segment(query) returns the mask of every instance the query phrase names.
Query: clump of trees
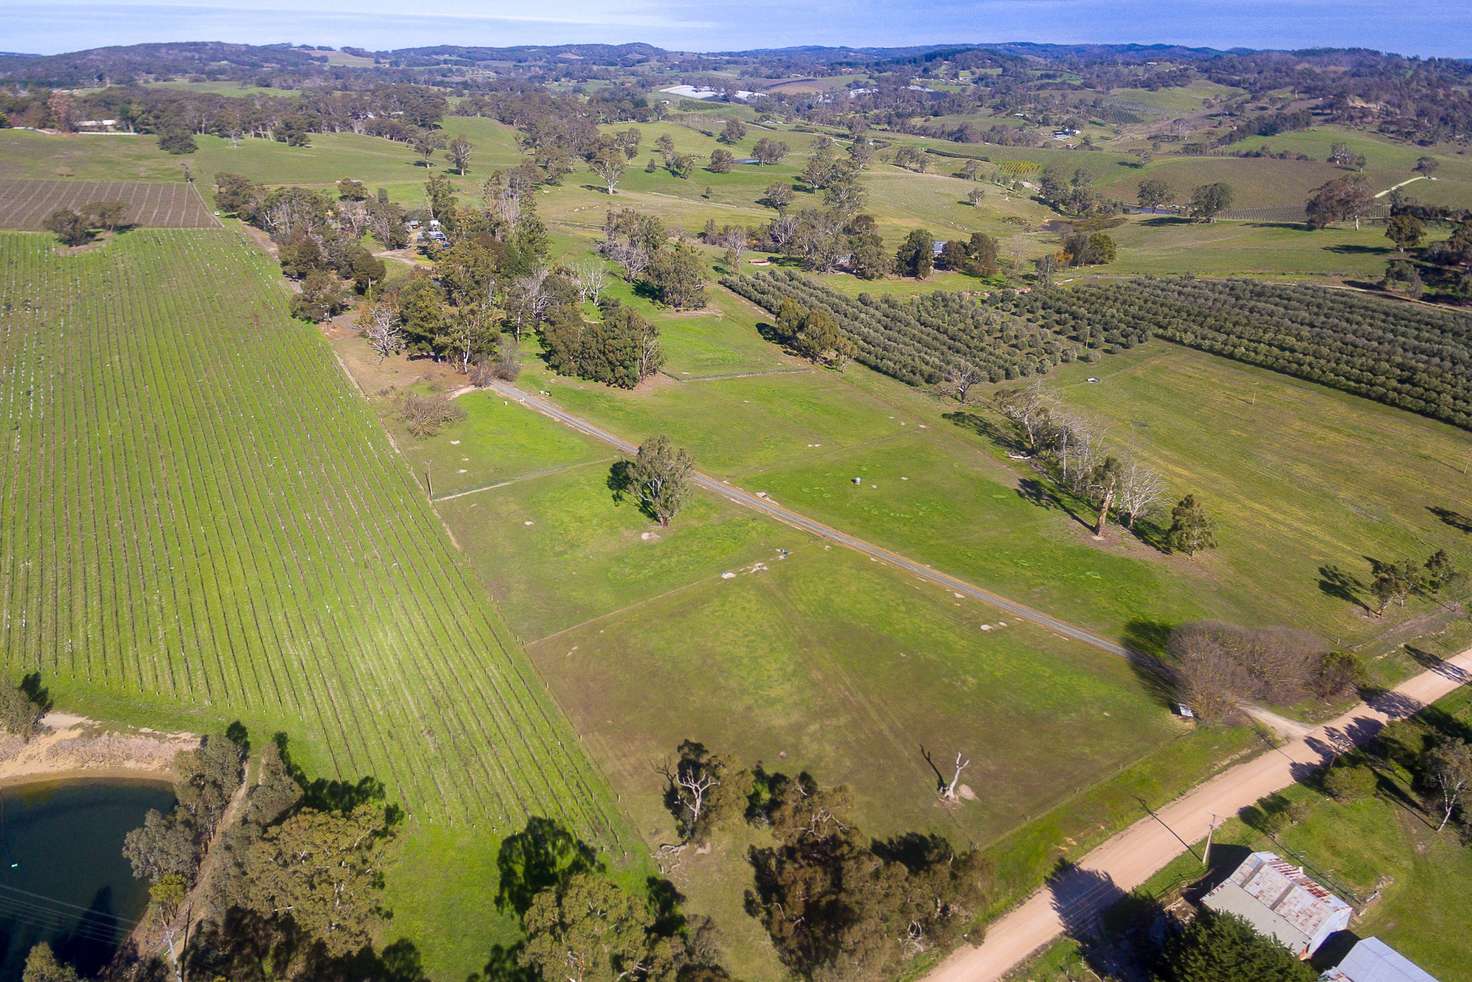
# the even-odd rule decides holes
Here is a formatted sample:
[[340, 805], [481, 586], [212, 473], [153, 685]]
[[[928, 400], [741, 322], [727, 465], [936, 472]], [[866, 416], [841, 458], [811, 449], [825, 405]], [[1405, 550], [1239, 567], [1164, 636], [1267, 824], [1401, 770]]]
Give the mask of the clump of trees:
[[844, 334], [832, 313], [823, 307], [804, 308], [790, 298], [785, 298], [777, 311], [776, 324], [778, 339], [789, 346], [795, 353], [815, 363], [841, 370], [853, 356], [855, 349], [853, 342]]
[[720, 982], [730, 977], [719, 963], [716, 929], [709, 919], [680, 911], [681, 897], [667, 880], [651, 878], [645, 890], [628, 889], [612, 881], [596, 852], [565, 829], [544, 818], [532, 818], [524, 830], [504, 839], [498, 858], [500, 887], [495, 901], [499, 909], [519, 917], [525, 939], [513, 948], [497, 947], [483, 973], [472, 978], [492, 982], [509, 979], [651, 979]]
[[1121, 525], [1133, 531], [1141, 520], [1149, 517], [1165, 495], [1166, 484], [1159, 474], [1130, 456], [1109, 449], [1098, 431], [1085, 420], [1063, 413], [1057, 402], [1038, 383], [1000, 393], [997, 398], [998, 409], [1013, 425], [1020, 441], [1036, 465], [1062, 490], [1091, 506], [1095, 536], [1104, 537], [1110, 517], [1117, 517]]
[[572, 306], [563, 306], [545, 322], [540, 335], [545, 349], [547, 362], [555, 371], [622, 388], [633, 388], [646, 378], [656, 373], [664, 362], [658, 329], [636, 311], [611, 298], [605, 298], [599, 303], [600, 318], [587, 322]]
[[276, 244], [283, 273], [300, 284], [292, 300], [293, 315], [317, 322], [331, 317], [348, 307], [348, 290], [367, 295], [387, 277], [385, 264], [360, 242], [370, 230], [390, 247], [404, 242], [403, 212], [385, 198], [364, 201], [362, 184], [349, 179], [339, 183], [338, 196], [297, 187], [267, 189], [240, 175], [221, 172], [216, 179], [216, 200], [219, 207], [268, 232]]
[[50, 697], [41, 685], [39, 674], [27, 675], [17, 686], [0, 683], [0, 729], [27, 742], [40, 732], [41, 722], [50, 708]]
[[91, 241], [94, 236], [94, 229], [110, 233], [115, 232], [122, 226], [127, 209], [126, 203], [119, 201], [99, 201], [86, 204], [79, 210], [65, 207], [54, 210], [43, 220], [43, 227], [56, 235], [62, 244], [69, 246], [79, 246]]
[[1186, 930], [1168, 940], [1158, 960], [1157, 977], [1166, 982], [1217, 982], [1224, 979], [1254, 979], [1278, 982], [1313, 982], [1319, 975], [1307, 962], [1301, 961], [1275, 939], [1259, 932], [1240, 916], [1202, 908]]
[[669, 232], [657, 217], [643, 214], [630, 208], [607, 211], [604, 226], [604, 237], [599, 246], [600, 253], [621, 266], [628, 281], [642, 287], [661, 302], [676, 309], [695, 309], [705, 306], [704, 280], [705, 276], [704, 264], [695, 249], [682, 241], [672, 241]]
[[243, 730], [235, 728], [225, 734], [204, 736], [198, 749], [181, 752], [175, 760], [177, 803], [167, 815], [152, 808], [145, 814], [145, 825], [126, 834], [123, 852], [131, 863], [135, 877], [156, 884], [168, 877], [177, 877], [186, 887], [192, 885], [206, 850], [229, 801], [241, 783], [247, 749]]
[[746, 903], [762, 923], [784, 963], [802, 978], [876, 980], [897, 977], [906, 961], [922, 953], [951, 946], [964, 934], [976, 941], [975, 923], [990, 890], [991, 872], [985, 860], [974, 850], [956, 851], [942, 836], [913, 833], [882, 841], [867, 841], [848, 813], [852, 804], [845, 788], [823, 788], [807, 773], [794, 777], [758, 771], [750, 813], [754, 821], [769, 827], [777, 844], [751, 851], [755, 882]]
[[1063, 249], [1068, 265], [1076, 267], [1081, 266], [1106, 264], [1114, 261], [1117, 254], [1116, 244], [1112, 237], [1103, 232], [1090, 233], [1079, 231], [1071, 233], [1064, 239]]
[[1347, 690], [1358, 674], [1352, 660], [1346, 669], [1345, 655], [1332, 652], [1312, 634], [1283, 627], [1251, 628], [1210, 621], [1185, 624], [1173, 630], [1166, 645], [1171, 667], [1177, 678], [1180, 697], [1204, 720], [1218, 721], [1232, 717], [1241, 701], [1262, 701], [1279, 704], [1293, 703], [1311, 694], [1328, 699]]
[[1309, 227], [1319, 229], [1340, 221], [1353, 221], [1355, 228], [1359, 228], [1361, 219], [1367, 214], [1374, 202], [1374, 195], [1364, 175], [1352, 174], [1329, 181], [1314, 190], [1304, 206]]
[[1223, 212], [1230, 208], [1235, 194], [1231, 186], [1223, 181], [1196, 187], [1192, 192], [1186, 204], [1186, 214], [1194, 220], [1201, 222], [1213, 222]]

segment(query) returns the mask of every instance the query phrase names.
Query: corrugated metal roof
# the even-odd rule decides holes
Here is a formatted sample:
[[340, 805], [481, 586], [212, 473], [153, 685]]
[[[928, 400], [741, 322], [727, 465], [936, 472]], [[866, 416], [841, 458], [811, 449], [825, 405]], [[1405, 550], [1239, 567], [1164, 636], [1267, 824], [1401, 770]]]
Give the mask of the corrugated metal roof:
[[1435, 978], [1376, 937], [1359, 940], [1337, 967], [1326, 972], [1321, 977], [1321, 982], [1438, 982]]
[[1332, 919], [1345, 918], [1350, 906], [1306, 875], [1302, 869], [1286, 862], [1272, 852], [1257, 852], [1248, 857], [1227, 879], [1204, 898], [1204, 903], [1210, 908], [1243, 916], [1260, 933], [1272, 936], [1295, 951], [1303, 951]]

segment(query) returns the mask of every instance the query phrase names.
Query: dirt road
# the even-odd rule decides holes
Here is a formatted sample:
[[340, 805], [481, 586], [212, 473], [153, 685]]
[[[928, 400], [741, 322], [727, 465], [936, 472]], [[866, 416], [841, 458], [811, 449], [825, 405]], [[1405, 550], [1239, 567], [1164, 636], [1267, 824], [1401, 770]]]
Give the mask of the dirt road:
[[1389, 720], [1404, 718], [1472, 679], [1472, 648], [1451, 659], [1439, 663], [1368, 705], [1364, 704], [1277, 749], [1225, 771], [1154, 814], [1150, 814], [1082, 858], [1076, 868], [988, 927], [983, 945], [958, 950], [927, 977], [927, 982], [989, 982], [997, 979], [1063, 932], [1064, 925], [1088, 925], [1105, 907], [1139, 885], [1206, 834], [1210, 823], [1229, 817], [1264, 796], [1295, 783], [1327, 762], [1336, 745], [1366, 742]]
[[[702, 488], [722, 496], [734, 503], [758, 512], [823, 539], [846, 547], [958, 594], [975, 599], [1064, 636], [1118, 656], [1131, 657], [1131, 653], [1119, 644], [1021, 603], [936, 570], [919, 562], [824, 524], [762, 496], [745, 490], [706, 474], [696, 472], [694, 482]], [[598, 426], [565, 411], [548, 399], [528, 393], [509, 383], [493, 380], [487, 388], [508, 400], [517, 402], [562, 424], [630, 455], [637, 451], [635, 445]], [[452, 394], [458, 396], [474, 390], [461, 389]]]

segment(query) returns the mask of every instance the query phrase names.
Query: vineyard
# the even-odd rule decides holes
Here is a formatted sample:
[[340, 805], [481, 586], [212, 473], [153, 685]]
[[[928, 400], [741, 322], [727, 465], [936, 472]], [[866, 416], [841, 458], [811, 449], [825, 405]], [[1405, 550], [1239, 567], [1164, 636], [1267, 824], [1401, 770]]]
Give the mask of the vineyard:
[[50, 213], [59, 208], [82, 210], [88, 205], [106, 202], [122, 202], [127, 206], [123, 218], [124, 224], [160, 228], [195, 228], [216, 227], [218, 223], [191, 184], [129, 181], [27, 180], [0, 180], [0, 228], [39, 230]]
[[418, 487], [361, 400], [351, 393], [318, 334], [288, 317], [285, 293], [273, 281], [274, 264], [225, 230], [197, 232], [138, 231], [80, 255], [57, 256], [48, 237], [0, 232], [0, 423], [7, 437], [0, 458], [0, 644], [8, 677], [39, 669], [45, 683], [90, 704], [199, 708], [210, 717], [282, 726], [344, 780], [375, 775], [415, 818], [505, 831], [543, 814], [606, 843], [615, 822], [606, 792], [521, 651], [453, 548]]
[[1086, 329], [1106, 335], [1125, 330], [1144, 332], [1215, 354], [1299, 377], [1472, 429], [1472, 316], [1318, 287], [1274, 285], [1245, 280], [1209, 281], [1184, 278], [1132, 280], [1001, 297], [992, 302], [1002, 310], [1053, 331], [1071, 335]]
[[727, 277], [722, 284], [775, 315], [786, 298], [805, 308], [829, 310], [857, 347], [857, 361], [911, 385], [931, 385], [968, 366], [990, 382], [1044, 374], [1059, 363], [1092, 357], [1094, 351], [1131, 347], [1149, 335], [1131, 325], [1111, 325], [1104, 329], [1088, 321], [1040, 323], [965, 294], [938, 292], [909, 299], [863, 295], [852, 299], [792, 271], [776, 271], [751, 276]]

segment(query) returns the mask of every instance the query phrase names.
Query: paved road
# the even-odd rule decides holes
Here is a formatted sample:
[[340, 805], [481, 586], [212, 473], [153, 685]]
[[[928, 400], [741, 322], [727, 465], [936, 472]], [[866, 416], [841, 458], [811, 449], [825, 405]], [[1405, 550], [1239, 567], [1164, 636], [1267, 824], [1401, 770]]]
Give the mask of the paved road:
[[959, 949], [927, 977], [927, 982], [993, 982], [1062, 933], [1066, 922], [1072, 928], [1091, 924], [1107, 906], [1143, 882], [1188, 848], [1188, 844], [1204, 839], [1210, 823], [1232, 815], [1264, 796], [1287, 787], [1327, 763], [1336, 746], [1367, 741], [1389, 720], [1404, 718], [1472, 679], [1472, 648], [1451, 659], [1441, 662], [1370, 704], [1361, 703], [1357, 708], [1285, 745], [1226, 771], [1154, 814], [1145, 817], [1082, 858], [1076, 868], [988, 927], [982, 946]]
[[[1131, 657], [1131, 653], [1119, 644], [1021, 603], [961, 580], [914, 560], [827, 525], [775, 502], [706, 474], [696, 472], [694, 481], [700, 487], [723, 496], [733, 502], [829, 541], [849, 548], [951, 591], [983, 602], [1059, 634], [1118, 656]], [[638, 447], [606, 430], [567, 412], [546, 398], [528, 393], [506, 382], [492, 381], [488, 388], [505, 398], [541, 413], [568, 427], [616, 448], [625, 454], [633, 455]], [[474, 389], [462, 389], [453, 394], [458, 396]]]

